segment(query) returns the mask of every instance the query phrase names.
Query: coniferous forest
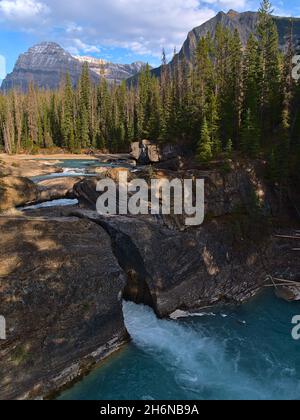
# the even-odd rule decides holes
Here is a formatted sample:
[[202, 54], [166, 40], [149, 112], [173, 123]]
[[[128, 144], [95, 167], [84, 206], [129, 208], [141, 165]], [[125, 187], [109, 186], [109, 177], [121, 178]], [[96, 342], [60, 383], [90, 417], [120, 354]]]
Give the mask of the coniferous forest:
[[238, 32], [233, 32], [219, 25], [214, 38], [209, 34], [199, 41], [193, 67], [178, 59], [170, 71], [163, 52], [161, 78], [152, 77], [149, 65], [141, 74], [137, 85], [129, 87], [125, 82], [121, 85], [109, 85], [103, 78], [97, 87], [90, 82], [88, 64], [84, 65], [81, 77], [77, 87], [73, 88], [69, 74], [64, 78], [58, 91], [38, 90], [33, 84], [26, 93], [15, 91], [0, 95], [0, 143], [7, 153], [26, 151], [33, 153], [42, 148], [61, 147], [74, 152], [84, 149], [100, 149], [112, 152], [128, 151], [131, 141], [146, 139], [160, 143], [177, 143], [189, 149], [201, 163], [236, 153], [248, 158], [262, 157], [268, 160], [269, 174], [274, 180], [287, 177], [290, 171], [295, 172], [300, 163], [300, 85], [292, 77], [294, 49], [292, 23], [290, 33], [286, 34], [286, 47], [284, 52], [280, 51], [276, 26], [271, 16], [272, 8], [268, 0], [263, 0], [259, 13], [259, 20], [255, 35], [250, 35], [247, 46], [243, 48]]

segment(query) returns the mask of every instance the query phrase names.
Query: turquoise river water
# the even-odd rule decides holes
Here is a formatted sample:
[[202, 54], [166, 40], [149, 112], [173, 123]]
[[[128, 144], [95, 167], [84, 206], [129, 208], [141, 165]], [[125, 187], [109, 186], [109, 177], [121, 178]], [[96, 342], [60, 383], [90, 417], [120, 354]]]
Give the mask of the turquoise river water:
[[[215, 309], [176, 321], [158, 320], [150, 308], [124, 302], [124, 315], [126, 326], [133, 340], [125, 348], [108, 359], [96, 370], [72, 388], [62, 394], [59, 400], [173, 400], [177, 399], [188, 400], [271, 399], [300, 400], [300, 341], [292, 340], [292, 318], [300, 313], [300, 302], [288, 303], [277, 299], [272, 291], [267, 291], [240, 307]], [[88, 160], [64, 160], [60, 165], [64, 170], [64, 174], [54, 174], [39, 178], [45, 179], [60, 176], [87, 175], [86, 171], [93, 166], [111, 166]], [[56, 201], [42, 204], [48, 206], [57, 205]], [[70, 204], [69, 200], [61, 205]]]
[[150, 308], [129, 303], [124, 303], [124, 315], [127, 328], [133, 341], [123, 350], [110, 358], [96, 370], [72, 388], [61, 395], [59, 400], [128, 400], [132, 399], [145, 400], [170, 400], [180, 399], [187, 400], [226, 400], [235, 399], [268, 400], [277, 399], [296, 400], [300, 399], [300, 341], [295, 341], [292, 337], [292, 318], [300, 313], [300, 303], [288, 303], [277, 299], [271, 290], [258, 296], [245, 305], [234, 308], [224, 308], [203, 313], [177, 321], [159, 320]]

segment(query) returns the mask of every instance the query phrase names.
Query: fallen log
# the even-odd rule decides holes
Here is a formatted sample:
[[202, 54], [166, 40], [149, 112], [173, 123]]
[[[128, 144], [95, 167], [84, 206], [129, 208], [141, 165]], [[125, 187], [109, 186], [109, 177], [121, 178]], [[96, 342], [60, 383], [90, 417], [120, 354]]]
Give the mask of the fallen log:
[[300, 283], [295, 281], [283, 279], [275, 278], [273, 276], [273, 280], [277, 282], [281, 282], [294, 284], [295, 283], [300, 286]]
[[263, 286], [265, 287], [291, 287], [289, 286], [299, 287], [300, 285], [300, 284], [296, 282], [297, 283], [286, 284], [288, 283], [280, 283], [276, 284], [276, 286], [274, 284], [270, 284]]
[[267, 284], [263, 287], [276, 287], [274, 288], [281, 287], [289, 287], [293, 286], [296, 287], [300, 287], [300, 282], [289, 280], [284, 279], [276, 278], [272, 276], [267, 276], [266, 281], [266, 282], [271, 280], [272, 284]]
[[283, 239], [291, 239], [300, 240], [300, 235], [298, 236], [281, 235], [275, 235], [275, 237]]

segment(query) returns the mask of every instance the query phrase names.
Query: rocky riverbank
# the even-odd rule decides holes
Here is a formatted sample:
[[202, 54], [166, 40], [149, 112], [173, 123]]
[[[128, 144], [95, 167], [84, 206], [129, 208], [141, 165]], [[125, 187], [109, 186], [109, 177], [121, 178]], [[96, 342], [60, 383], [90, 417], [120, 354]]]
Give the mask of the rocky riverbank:
[[[73, 178], [45, 181], [35, 185], [25, 178], [18, 178], [27, 188], [30, 203], [61, 197], [76, 197], [80, 204], [73, 207], [30, 210], [15, 216], [0, 216], [0, 290], [1, 314], [7, 318], [8, 339], [0, 344], [0, 399], [29, 399], [46, 397], [75, 380], [112, 352], [120, 348], [129, 338], [124, 325], [121, 303], [123, 297], [152, 306], [159, 317], [167, 317], [178, 311], [193, 311], [206, 306], [228, 303], [241, 303], [255, 294], [265, 285], [268, 275], [287, 278], [295, 281], [299, 280], [300, 262], [296, 259], [289, 241], [283, 243], [273, 233], [286, 233], [290, 227], [278, 228], [279, 220], [293, 217], [288, 206], [282, 211], [277, 195], [264, 180], [262, 163], [232, 163], [205, 170], [196, 169], [179, 169], [175, 172], [165, 169], [145, 168], [138, 174], [146, 179], [153, 177], [204, 178], [206, 185], [205, 198], [206, 218], [204, 224], [198, 227], [185, 227], [180, 216], [100, 216], [95, 211], [97, 179], [105, 177], [117, 180], [119, 169], [106, 170], [94, 178]], [[2, 190], [9, 181], [13, 197], [20, 195], [21, 188], [8, 177], [2, 177]], [[11, 200], [6, 207], [27, 201], [23, 191], [22, 200]], [[131, 172], [130, 177], [137, 176]]]
[[1, 237], [0, 272], [1, 286], [0, 290], [1, 314], [5, 316], [7, 324], [7, 340], [0, 343], [0, 399], [29, 399], [45, 397], [88, 371], [95, 364], [126, 342], [128, 338], [124, 324], [121, 303], [123, 290], [126, 284], [126, 278], [111, 249], [109, 236], [103, 229], [88, 221], [70, 217], [58, 217], [10, 217], [0, 218]]
[[[37, 156], [21, 155], [9, 156], [5, 154], [0, 154], [0, 177], [7, 176], [24, 177], [31, 178], [31, 177], [47, 175], [59, 172], [62, 172], [62, 170], [56, 166], [59, 162], [58, 156], [56, 157], [49, 158], [49, 160], [37, 160], [40, 158]], [[40, 157], [42, 159], [47, 159], [44, 155], [44, 158]]]

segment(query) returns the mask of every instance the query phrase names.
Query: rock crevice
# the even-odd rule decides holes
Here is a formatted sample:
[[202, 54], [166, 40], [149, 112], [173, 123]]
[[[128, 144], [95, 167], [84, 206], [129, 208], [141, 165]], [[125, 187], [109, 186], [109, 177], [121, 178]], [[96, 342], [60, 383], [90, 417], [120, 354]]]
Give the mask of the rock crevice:
[[127, 281], [122, 294], [123, 299], [139, 304], [144, 304], [156, 310], [156, 295], [151, 293], [149, 286], [152, 282], [151, 276], [148, 271], [138, 248], [132, 240], [130, 236], [119, 230], [109, 223], [109, 218], [103, 218], [91, 211], [82, 210], [78, 211], [71, 211], [70, 215], [80, 218], [87, 219], [102, 227], [107, 232], [111, 239], [112, 250], [120, 266], [123, 270], [127, 277]]

